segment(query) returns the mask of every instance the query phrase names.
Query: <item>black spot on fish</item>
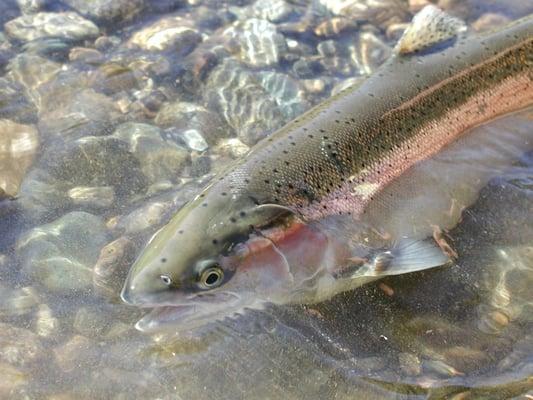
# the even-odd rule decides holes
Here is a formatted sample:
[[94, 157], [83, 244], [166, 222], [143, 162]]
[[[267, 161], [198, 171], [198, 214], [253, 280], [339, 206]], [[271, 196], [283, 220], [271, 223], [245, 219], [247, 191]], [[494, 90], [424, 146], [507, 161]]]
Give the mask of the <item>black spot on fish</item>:
[[212, 242], [212, 244], [217, 245], [218, 244], [218, 240], [217, 239], [213, 239]]
[[161, 262], [164, 263], [168, 262], [167, 261], [167, 259], [165, 258], [161, 258]]

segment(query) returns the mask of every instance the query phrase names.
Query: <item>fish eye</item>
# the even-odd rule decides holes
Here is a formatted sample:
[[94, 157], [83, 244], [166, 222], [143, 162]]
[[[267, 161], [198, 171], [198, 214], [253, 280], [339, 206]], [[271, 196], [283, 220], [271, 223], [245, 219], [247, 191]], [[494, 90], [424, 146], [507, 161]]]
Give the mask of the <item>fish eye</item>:
[[164, 275], [160, 275], [160, 279], [162, 280], [165, 285], [170, 286], [172, 284], [172, 280], [170, 276], [166, 275], [162, 274]]
[[217, 265], [211, 265], [202, 272], [200, 276], [200, 285], [204, 288], [211, 288], [221, 285], [224, 275], [223, 270]]

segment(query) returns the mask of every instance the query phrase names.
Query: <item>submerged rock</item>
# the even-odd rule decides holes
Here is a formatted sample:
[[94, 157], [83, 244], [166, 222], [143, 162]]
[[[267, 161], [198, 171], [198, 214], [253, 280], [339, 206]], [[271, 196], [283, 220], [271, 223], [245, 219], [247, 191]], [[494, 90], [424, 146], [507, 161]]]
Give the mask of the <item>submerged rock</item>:
[[98, 217], [85, 212], [72, 212], [48, 224], [37, 227], [20, 236], [16, 246], [17, 252], [20, 258], [23, 272], [53, 292], [67, 293], [89, 288], [92, 284], [92, 267], [97, 259], [100, 248], [108, 241], [108, 234], [104, 222]]
[[266, 72], [254, 73], [246, 69], [234, 60], [225, 59], [223, 63], [215, 68], [208, 79], [204, 94], [204, 99], [210, 109], [216, 110], [237, 133], [238, 137], [248, 145], [252, 145], [300, 113], [306, 106], [302, 100], [303, 92], [297, 83], [285, 74], [272, 72]]
[[[66, 140], [78, 139], [85, 136], [95, 136], [111, 134], [113, 130], [122, 120], [122, 114], [115, 103], [106, 95], [99, 93], [92, 89], [85, 89], [81, 91], [72, 90], [62, 94], [63, 96], [58, 98], [48, 95], [44, 102], [43, 106], [44, 110], [39, 122], [39, 129], [44, 136]], [[61, 81], [57, 81], [57, 86], [61, 85]]]
[[[12, 367], [24, 370], [29, 368], [36, 360], [42, 358], [46, 353], [39, 337], [31, 331], [0, 322], [0, 364], [8, 364]], [[4, 377], [3, 375], [0, 381], [3, 381]]]
[[73, 12], [63, 12], [59, 13], [43, 12], [21, 16], [6, 23], [4, 27], [7, 35], [14, 39], [22, 41], [29, 41], [42, 38], [62, 38], [72, 40], [82, 40], [96, 37], [99, 33], [98, 27], [90, 21]]
[[214, 144], [223, 137], [231, 136], [232, 130], [218, 114], [208, 110], [204, 107], [194, 103], [178, 101], [164, 104], [159, 111], [154, 122], [163, 127], [171, 127], [181, 131], [189, 129], [194, 129], [206, 140], [208, 144]]
[[25, 176], [26, 172], [32, 163], [39, 145], [39, 138], [37, 130], [32, 126], [18, 124], [10, 120], [0, 119], [0, 190], [8, 196], [14, 196], [18, 193], [21, 183]]
[[165, 17], [135, 33], [127, 43], [131, 46], [137, 46], [145, 50], [154, 51], [172, 51], [174, 56], [185, 55], [190, 53], [199, 42], [203, 39], [194, 26], [193, 22], [178, 16], [173, 17]]
[[107, 245], [101, 249], [98, 259], [93, 269], [93, 281], [95, 286], [100, 292], [108, 297], [114, 298], [118, 298], [122, 286], [130, 265], [133, 261], [136, 251], [135, 245], [129, 238], [122, 236]]
[[278, 32], [275, 25], [263, 19], [251, 18], [246, 20], [234, 23], [232, 27], [228, 28], [222, 32], [222, 36], [228, 41], [227, 46], [230, 52], [235, 54], [238, 59], [251, 66], [258, 67], [264, 67], [277, 65], [283, 55], [288, 50], [284, 36]]
[[154, 183], [167, 180], [172, 181], [177, 181], [183, 168], [189, 163], [189, 154], [187, 150], [173, 142], [163, 138], [160, 128], [152, 125], [136, 123], [125, 123], [117, 128], [113, 136], [127, 143], [131, 152], [139, 161], [142, 172], [147, 178], [150, 183]]
[[114, 20], [121, 21], [131, 19], [141, 12], [145, 6], [145, 0], [93, 0], [89, 1], [85, 0], [64, 0], [62, 1], [71, 7], [81, 14], [92, 19], [110, 21]]

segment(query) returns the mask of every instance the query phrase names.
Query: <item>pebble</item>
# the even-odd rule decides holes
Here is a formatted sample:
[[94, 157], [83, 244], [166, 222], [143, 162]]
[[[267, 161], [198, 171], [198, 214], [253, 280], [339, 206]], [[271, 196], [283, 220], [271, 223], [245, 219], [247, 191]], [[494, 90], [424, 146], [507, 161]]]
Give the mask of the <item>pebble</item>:
[[93, 268], [93, 281], [96, 287], [109, 297], [118, 297], [123, 282], [126, 276], [128, 269], [132, 262], [136, 252], [136, 248], [133, 242], [127, 236], [122, 236], [106, 245], [101, 250], [98, 259]]
[[145, 50], [152, 51], [172, 51], [173, 56], [183, 56], [191, 52], [197, 44], [202, 41], [202, 37], [195, 28], [192, 22], [179, 16], [165, 17], [159, 20], [137, 32], [132, 36], [128, 43], [131, 46], [137, 46]]
[[[95, 364], [96, 361], [94, 352], [97, 348], [94, 342], [87, 338], [81, 335], [74, 335], [69, 341], [58, 347], [54, 348], [53, 352], [55, 360], [61, 371], [65, 373], [70, 372], [81, 366], [87, 366]], [[84, 360], [81, 363], [80, 360]]]
[[24, 370], [29, 368], [35, 361], [44, 357], [46, 353], [39, 336], [29, 330], [0, 322], [0, 364], [6, 363], [13, 367]]
[[417, 355], [410, 353], [400, 353], [398, 356], [399, 365], [402, 372], [409, 376], [416, 376], [420, 375], [421, 371], [421, 362]]
[[3, 379], [0, 379], [0, 396], [5, 399], [10, 398], [16, 398], [12, 396], [14, 396], [18, 387], [26, 385], [29, 381], [29, 374], [25, 373], [19, 369], [14, 367], [8, 363], [0, 362], [0, 375]]
[[145, 0], [71, 0], [63, 0], [63, 2], [81, 14], [88, 18], [100, 21], [112, 21], [121, 22], [129, 20], [138, 15], [145, 8]]
[[70, 40], [82, 40], [96, 37], [99, 33], [98, 27], [92, 22], [83, 18], [75, 12], [64, 12], [58, 13], [44, 12], [40, 12], [35, 14], [24, 15], [8, 22], [4, 26], [6, 34], [11, 38], [25, 42], [42, 38], [62, 38]]
[[43, 7], [47, 4], [49, 0], [17, 0], [17, 3], [23, 15], [24, 14], [28, 14], [35, 13], [43, 9]]
[[202, 106], [191, 102], [176, 101], [164, 103], [154, 120], [157, 125], [166, 128], [173, 128], [171, 135], [175, 132], [181, 132], [188, 129], [196, 130], [202, 137], [208, 145], [216, 144], [221, 138], [230, 136], [233, 132], [231, 128], [224, 121], [219, 114], [209, 110]]
[[39, 144], [39, 134], [34, 126], [19, 124], [9, 120], [4, 119], [0, 119], [0, 189], [8, 196], [12, 197], [16, 195], [29, 167], [31, 166], [36, 154]]
[[47, 338], [53, 335], [58, 333], [60, 325], [59, 319], [55, 316], [53, 311], [49, 306], [45, 304], [41, 304], [36, 314], [34, 325], [34, 329], [37, 334], [42, 337]]
[[[0, 284], [0, 317], [18, 316], [27, 314], [34, 311], [39, 302], [39, 297], [33, 287], [25, 287], [18, 289], [13, 289]], [[2, 263], [0, 259], [0, 267], [5, 267]]]
[[472, 28], [476, 31], [484, 31], [488, 30], [495, 29], [500, 26], [510, 23], [510, 19], [502, 14], [492, 13], [486, 13], [482, 15], [476, 20], [472, 24]]
[[252, 7], [252, 14], [256, 16], [257, 18], [267, 20], [271, 22], [276, 23], [282, 22], [290, 18], [290, 16], [294, 13], [294, 9], [292, 5], [288, 4], [288, 2], [284, 0], [257, 0]]
[[244, 63], [254, 67], [262, 67], [273, 66], [278, 64], [283, 55], [288, 51], [286, 42], [284, 36], [278, 32], [275, 25], [263, 19], [253, 18], [242, 21], [238, 21], [222, 32], [222, 36], [226, 38], [228, 50]]
[[73, 327], [75, 331], [84, 336], [93, 338], [101, 336], [111, 323], [107, 317], [107, 316], [96, 310], [86, 307], [80, 307], [75, 316], [72, 327]]
[[198, 130], [194, 129], [189, 129], [184, 131], [183, 131], [181, 136], [185, 144], [192, 150], [201, 152], [205, 151], [209, 147], [207, 143]]
[[70, 50], [69, 55], [69, 60], [72, 62], [78, 62], [83, 63], [89, 65], [101, 65], [104, 61], [104, 55], [99, 51], [95, 49], [80, 47], [75, 47]]
[[109, 186], [90, 187], [78, 186], [80, 187], [75, 187], [69, 190], [67, 194], [74, 205], [83, 207], [107, 209], [112, 206], [115, 201], [115, 193], [114, 188]]
[[216, 153], [221, 155], [231, 157], [229, 158], [237, 159], [243, 157], [247, 154], [250, 149], [250, 147], [245, 144], [237, 138], [230, 138], [221, 140], [215, 150]]
[[116, 226], [117, 230], [127, 235], [135, 235], [151, 229], [163, 222], [164, 218], [172, 208], [172, 204], [168, 202], [156, 201], [148, 203], [126, 215], [118, 220]]
[[96, 261], [100, 249], [108, 240], [107, 230], [101, 218], [85, 212], [71, 212], [52, 222], [32, 229], [21, 236], [16, 245], [17, 253], [21, 260], [21, 267], [25, 274], [46, 287], [49, 291], [64, 293], [71, 293], [81, 289], [86, 289], [92, 285], [92, 267]]
[[154, 183], [167, 180], [175, 182], [179, 179], [180, 173], [185, 166], [189, 164], [190, 160], [189, 152], [184, 148], [169, 140], [163, 138], [161, 129], [155, 126], [141, 123], [126, 123], [119, 126], [114, 133], [113, 136], [127, 143], [131, 154], [135, 156], [139, 163], [143, 175], [147, 178], [149, 183]]

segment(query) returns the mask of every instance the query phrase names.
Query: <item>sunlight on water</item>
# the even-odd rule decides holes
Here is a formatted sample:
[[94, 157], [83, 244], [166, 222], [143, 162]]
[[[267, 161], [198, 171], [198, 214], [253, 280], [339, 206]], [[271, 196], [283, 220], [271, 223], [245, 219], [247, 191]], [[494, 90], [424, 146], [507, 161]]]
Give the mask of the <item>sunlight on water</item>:
[[[118, 297], [129, 267], [152, 234], [218, 172], [247, 152], [252, 145], [304, 111], [378, 68], [387, 58], [421, 1], [157, 0], [3, 0], [0, 5], [0, 219], [0, 398], [5, 399], [367, 399], [524, 399], [533, 397], [533, 145], [531, 112], [523, 112], [483, 126], [434, 159], [418, 166], [405, 180], [388, 189], [410, 194], [386, 217], [386, 230], [400, 234], [425, 232], [432, 223], [450, 229], [443, 234], [460, 256], [453, 266], [381, 280], [313, 306], [273, 306], [207, 326], [194, 333], [175, 335], [170, 333], [142, 334], [133, 325], [146, 311], [124, 305]], [[439, 2], [451, 13], [466, 20], [471, 29], [487, 30], [533, 12], [533, 5], [528, 1], [460, 0]], [[367, 218], [385, 218], [378, 207]]]

